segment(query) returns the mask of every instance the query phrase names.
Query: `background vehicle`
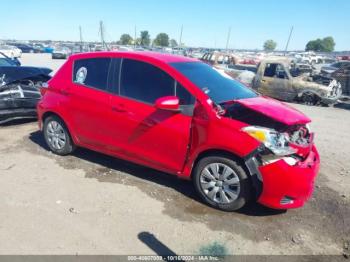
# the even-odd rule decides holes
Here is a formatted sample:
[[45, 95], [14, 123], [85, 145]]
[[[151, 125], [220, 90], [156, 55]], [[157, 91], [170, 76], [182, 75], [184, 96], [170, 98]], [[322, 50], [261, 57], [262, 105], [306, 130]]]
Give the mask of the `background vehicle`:
[[238, 63], [238, 59], [235, 55], [219, 52], [207, 52], [202, 56], [201, 61], [205, 62], [206, 63], [215, 67], [220, 67], [224, 66], [224, 67], [236, 64]]
[[0, 52], [11, 58], [20, 58], [22, 54], [22, 51], [16, 47], [7, 45], [0, 45]]
[[15, 43], [9, 43], [9, 45], [14, 46], [21, 50], [23, 54], [24, 53], [40, 53], [40, 50], [37, 49], [32, 46], [28, 45], [29, 44]]
[[323, 66], [321, 69], [321, 73], [327, 76], [329, 76], [337, 70], [342, 68], [347, 67], [350, 65], [350, 61], [344, 60], [345, 61], [341, 61], [335, 62], [329, 65]]
[[80, 146], [121, 158], [187, 179], [192, 179], [195, 189], [204, 202], [215, 208], [230, 211], [241, 208], [252, 198], [267, 206], [283, 209], [301, 207], [309, 197], [319, 168], [319, 157], [313, 142], [313, 136], [306, 125], [311, 120], [299, 112], [275, 100], [261, 96], [233, 79], [222, 75], [210, 66], [199, 61], [181, 56], [146, 52], [102, 52], [73, 55], [68, 60], [49, 82], [48, 87], [42, 90], [43, 97], [38, 106], [39, 125], [42, 129], [47, 145], [55, 154], [66, 155], [72, 152], [76, 146]]
[[326, 76], [331, 77], [337, 80], [341, 84], [342, 88], [342, 92], [343, 96], [347, 96], [350, 97], [350, 60], [349, 63], [347, 63], [343, 64], [340, 68], [336, 70], [331, 73], [326, 74]]
[[64, 59], [68, 58], [71, 53], [72, 53], [70, 49], [66, 47], [57, 47], [57, 49], [56, 47], [52, 53], [52, 59]]
[[51, 78], [49, 75], [52, 70], [47, 68], [29, 67], [20, 66], [19, 62], [0, 54], [0, 124], [19, 118], [36, 118], [36, 105], [40, 98], [41, 97], [39, 89], [43, 83], [47, 81]]
[[[341, 84], [336, 80], [330, 77], [321, 75], [298, 75], [294, 70], [291, 72], [292, 65], [290, 59], [286, 58], [277, 57], [262, 60], [260, 64], [255, 68], [256, 72], [255, 76], [251, 75], [245, 83], [262, 94], [284, 101], [299, 101], [311, 105], [315, 105], [320, 103], [325, 104], [335, 104], [341, 96], [342, 92]], [[240, 79], [242, 71], [236, 69], [237, 65], [224, 69], [225, 72], [233, 78]], [[253, 72], [254, 67], [250, 67], [250, 71]], [[249, 80], [253, 82], [248, 83]]]

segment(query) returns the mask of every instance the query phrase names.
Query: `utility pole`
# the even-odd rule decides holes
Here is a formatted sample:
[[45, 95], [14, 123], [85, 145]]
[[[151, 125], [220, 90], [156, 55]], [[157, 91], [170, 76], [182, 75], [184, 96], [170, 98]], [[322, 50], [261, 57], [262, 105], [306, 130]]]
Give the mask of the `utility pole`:
[[181, 47], [182, 38], [183, 30], [183, 25], [181, 25], [180, 35], [179, 40], [179, 46]]
[[293, 32], [294, 26], [292, 26], [290, 32], [286, 46], [285, 51], [285, 55], [287, 52], [288, 48], [291, 37]]
[[104, 35], [104, 30], [103, 21], [100, 21], [100, 27], [99, 32], [100, 34], [102, 47], [105, 49], [107, 49], [106, 46]]
[[226, 47], [226, 52], [228, 52], [228, 48], [230, 39], [231, 31], [231, 27], [229, 27], [227, 38]]
[[83, 43], [82, 30], [81, 26], [79, 26], [79, 30], [80, 40], [80, 52], [83, 52]]
[[134, 33], [134, 48], [136, 48], [137, 35], [136, 31], [137, 33], [137, 29], [135, 24]]

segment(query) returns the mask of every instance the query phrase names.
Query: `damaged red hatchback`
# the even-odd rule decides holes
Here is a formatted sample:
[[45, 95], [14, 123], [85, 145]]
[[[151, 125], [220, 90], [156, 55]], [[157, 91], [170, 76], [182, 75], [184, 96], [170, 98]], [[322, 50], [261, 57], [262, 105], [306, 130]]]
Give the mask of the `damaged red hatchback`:
[[42, 98], [38, 105], [39, 126], [42, 130], [48, 146], [55, 153], [61, 155], [69, 154], [78, 146], [87, 148], [127, 160], [188, 179], [192, 179], [195, 188], [202, 200], [212, 207], [227, 211], [232, 211], [241, 208], [250, 200], [255, 200], [266, 206], [279, 209], [284, 209], [301, 207], [312, 193], [314, 181], [319, 169], [319, 156], [313, 142], [313, 135], [308, 126], [310, 119], [294, 109], [280, 102], [260, 95], [236, 81], [197, 60], [173, 55], [145, 52], [100, 52], [73, 55], [68, 60], [42, 90]]

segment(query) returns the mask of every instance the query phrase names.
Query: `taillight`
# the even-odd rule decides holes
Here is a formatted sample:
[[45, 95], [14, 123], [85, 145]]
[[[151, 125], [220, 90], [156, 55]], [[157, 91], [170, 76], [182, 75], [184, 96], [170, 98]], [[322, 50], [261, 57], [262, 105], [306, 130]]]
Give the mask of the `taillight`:
[[44, 96], [49, 87], [48, 83], [46, 81], [45, 84], [44, 82], [40, 88], [41, 97], [42, 96]]

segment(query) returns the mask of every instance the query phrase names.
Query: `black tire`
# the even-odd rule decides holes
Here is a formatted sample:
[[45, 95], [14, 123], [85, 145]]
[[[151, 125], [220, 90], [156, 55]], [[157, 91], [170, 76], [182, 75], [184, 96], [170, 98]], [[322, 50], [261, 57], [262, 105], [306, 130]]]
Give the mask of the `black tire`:
[[317, 105], [319, 102], [319, 98], [314, 94], [309, 92], [305, 92], [305, 94], [304, 92], [300, 99], [301, 103], [302, 103], [306, 105], [311, 105], [309, 106]]
[[[192, 178], [195, 189], [200, 197], [204, 202], [210, 206], [223, 211], [234, 211], [239, 209], [246, 205], [250, 201], [252, 194], [252, 187], [251, 182], [248, 175], [243, 168], [239, 163], [227, 157], [223, 156], [209, 156], [201, 159], [197, 164], [194, 169]], [[238, 177], [239, 181], [240, 191], [237, 198], [233, 202], [225, 204], [216, 202], [209, 198], [206, 194], [202, 188], [200, 178], [201, 180], [201, 174], [203, 170], [207, 166], [213, 163], [220, 163], [226, 165], [232, 169]]]
[[[47, 145], [53, 153], [57, 154], [62, 156], [70, 154], [75, 150], [76, 146], [75, 146], [68, 129], [63, 121], [58, 117], [54, 115], [50, 116], [48, 116], [44, 121], [43, 129], [45, 141]], [[62, 128], [62, 132], [65, 136], [65, 143], [63, 147], [61, 148], [55, 148], [50, 141], [48, 129], [49, 124], [53, 121], [54, 121], [58, 123]]]

